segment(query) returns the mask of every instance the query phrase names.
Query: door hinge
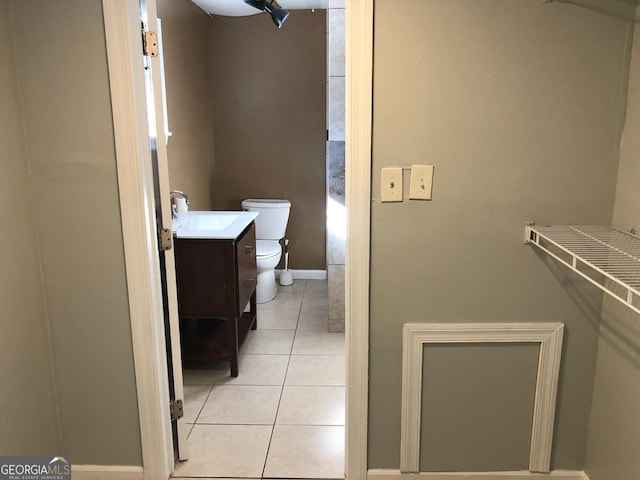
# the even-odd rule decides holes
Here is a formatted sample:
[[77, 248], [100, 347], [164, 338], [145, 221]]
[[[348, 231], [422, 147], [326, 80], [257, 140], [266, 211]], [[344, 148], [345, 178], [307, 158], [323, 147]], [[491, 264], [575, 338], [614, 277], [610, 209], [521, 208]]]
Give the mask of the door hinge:
[[159, 231], [159, 251], [166, 251], [172, 249], [172, 230], [167, 228], [161, 228]]
[[152, 31], [144, 31], [143, 34], [143, 41], [144, 55], [151, 57], [158, 57], [158, 38], [156, 33]]
[[184, 415], [183, 405], [183, 401], [181, 400], [174, 400], [170, 402], [170, 411], [171, 421], [174, 421], [179, 419], [183, 417]]

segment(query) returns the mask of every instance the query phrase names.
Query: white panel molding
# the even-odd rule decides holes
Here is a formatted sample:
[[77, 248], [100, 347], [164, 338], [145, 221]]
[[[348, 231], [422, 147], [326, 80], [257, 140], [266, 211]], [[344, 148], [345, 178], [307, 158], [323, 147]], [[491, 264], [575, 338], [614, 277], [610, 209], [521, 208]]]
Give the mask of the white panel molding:
[[144, 478], [143, 468], [134, 466], [114, 466], [92, 465], [72, 465], [72, 475], [75, 480], [143, 480]]
[[346, 435], [345, 472], [347, 480], [361, 480], [367, 478], [368, 390], [369, 368], [368, 364], [370, 260], [370, 232], [372, 128], [373, 22], [373, 0], [352, 0], [346, 3], [345, 21], [346, 61], [345, 98], [346, 106], [345, 129], [345, 174], [347, 221], [345, 288], [346, 318], [345, 322], [346, 342]]
[[[520, 342], [540, 344], [534, 406], [529, 465], [530, 472], [546, 473], [550, 471], [550, 461], [552, 445], [558, 380], [564, 327], [562, 323], [471, 323], [449, 324], [406, 323], [403, 328], [403, 362], [401, 426], [401, 451], [400, 472], [417, 473], [419, 470], [422, 385], [423, 345], [431, 343], [516, 343]], [[478, 477], [490, 479], [494, 477]]]
[[141, 441], [143, 470], [132, 467], [75, 466], [79, 479], [142, 478], [146, 480], [167, 479], [173, 471], [173, 446], [169, 410], [168, 379], [160, 278], [155, 221], [153, 183], [142, 57], [140, 26], [140, 0], [103, 0], [103, 9], [113, 116], [117, 168], [129, 302]]
[[570, 471], [556, 470], [549, 473], [513, 472], [455, 472], [421, 473], [402, 473], [398, 470], [369, 470], [367, 474], [367, 479], [374, 480], [508, 480], [512, 479], [531, 480], [590, 480], [583, 471]]

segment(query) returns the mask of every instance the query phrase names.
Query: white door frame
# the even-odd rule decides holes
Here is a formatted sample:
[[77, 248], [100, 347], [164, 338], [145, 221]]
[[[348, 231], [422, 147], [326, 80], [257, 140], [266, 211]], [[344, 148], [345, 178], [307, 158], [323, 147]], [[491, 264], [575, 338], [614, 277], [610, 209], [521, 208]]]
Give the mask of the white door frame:
[[370, 224], [371, 194], [372, 100], [373, 48], [373, 0], [351, 0], [346, 2], [346, 155], [345, 168], [347, 223], [346, 262], [346, 374], [346, 447], [345, 472], [347, 480], [362, 480], [367, 478], [368, 391], [369, 298]]
[[103, 9], [113, 117], [117, 168], [127, 281], [142, 452], [143, 473], [145, 480], [167, 479], [174, 470], [172, 431], [169, 413], [169, 394], [162, 297], [155, 216], [153, 171], [149, 142], [150, 134], [148, 125], [145, 81], [143, 73], [139, 0], [103, 0]]
[[[155, 131], [158, 178], [160, 193], [163, 226], [170, 226], [172, 222], [172, 212], [171, 208], [168, 157], [167, 153], [168, 127], [165, 123], [166, 115], [166, 100], [162, 83], [164, 74], [162, 62], [162, 41], [157, 12], [156, 0], [137, 0], [146, 7], [148, 30], [158, 33], [158, 45], [159, 55], [150, 59], [152, 76], [151, 74], [152, 85], [147, 87], [147, 96], [150, 90], [153, 91], [156, 132]], [[173, 383], [175, 399], [184, 401], [182, 359], [179, 332], [179, 321], [174, 250], [164, 251], [167, 298], [167, 303], [169, 322], [172, 364]], [[182, 417], [177, 422], [178, 455], [180, 460], [186, 460], [188, 456], [187, 436], [190, 429], [186, 423], [186, 419]]]
[[[144, 81], [141, 65], [139, 6], [138, 0], [103, 0], [113, 111], [120, 196], [140, 425], [144, 478], [150, 480], [168, 478], [174, 469], [168, 399], [168, 381], [161, 293], [153, 203], [153, 179], [148, 142], [149, 136]], [[365, 480], [367, 472], [367, 437], [370, 215], [372, 80], [373, 31], [373, 0], [351, 0], [346, 5], [346, 194], [348, 224], [346, 250], [346, 371], [347, 412], [345, 473], [349, 480]], [[156, 13], [156, 0], [147, 0], [148, 11]]]

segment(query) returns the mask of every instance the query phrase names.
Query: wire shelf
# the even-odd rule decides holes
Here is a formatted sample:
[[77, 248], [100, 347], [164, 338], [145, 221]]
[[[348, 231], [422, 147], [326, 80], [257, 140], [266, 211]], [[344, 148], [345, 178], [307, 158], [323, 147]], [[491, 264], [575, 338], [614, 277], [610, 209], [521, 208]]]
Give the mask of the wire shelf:
[[611, 226], [577, 226], [571, 225], [539, 226], [528, 222], [525, 226], [525, 242], [534, 245], [636, 312], [640, 314], [640, 237]]

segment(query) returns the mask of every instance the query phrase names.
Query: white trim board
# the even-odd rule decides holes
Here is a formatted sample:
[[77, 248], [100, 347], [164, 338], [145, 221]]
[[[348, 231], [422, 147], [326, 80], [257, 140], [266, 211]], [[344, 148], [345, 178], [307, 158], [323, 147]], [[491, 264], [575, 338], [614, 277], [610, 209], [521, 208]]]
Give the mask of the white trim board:
[[143, 480], [144, 476], [142, 467], [136, 466], [114, 466], [92, 465], [72, 465], [72, 475], [74, 480]]
[[346, 3], [345, 31], [346, 37], [346, 70], [345, 173], [347, 220], [345, 286], [346, 318], [345, 324], [346, 342], [346, 435], [345, 472], [347, 480], [364, 480], [367, 472], [368, 390], [369, 366], [368, 362], [370, 265], [370, 236], [372, 132], [373, 18], [373, 0], [351, 0]]
[[[327, 270], [293, 270], [291, 269], [288, 271], [292, 272], [293, 279], [308, 280], [327, 280]], [[282, 271], [284, 271], [280, 269], [275, 269], [276, 278], [279, 278]]]
[[422, 372], [424, 345], [430, 343], [499, 343], [510, 342], [540, 343], [532, 428], [529, 467], [530, 472], [549, 472], [553, 437], [557, 389], [564, 327], [562, 323], [472, 323], [450, 324], [406, 323], [403, 327], [402, 405], [401, 412], [401, 448], [400, 471], [414, 473], [419, 472], [421, 418]]
[[[162, 307], [162, 297], [157, 250], [152, 172], [140, 32], [140, 0], [103, 0], [103, 7], [114, 129], [117, 169], [129, 302], [141, 441], [144, 478], [150, 480], [168, 478], [173, 471], [173, 447], [171, 425], [169, 418], [168, 377]], [[128, 478], [137, 472], [126, 472], [113, 467], [95, 467], [102, 470], [86, 470], [90, 467], [77, 467], [92, 478], [111, 478], [106, 475], [126, 475], [113, 478]]]
[[402, 473], [398, 470], [376, 469], [378, 470], [369, 470], [367, 474], [367, 479], [376, 480], [507, 480], [511, 479], [530, 480], [589, 480], [588, 476], [582, 471], [566, 471], [558, 470], [547, 473], [515, 472], [444, 472]]

